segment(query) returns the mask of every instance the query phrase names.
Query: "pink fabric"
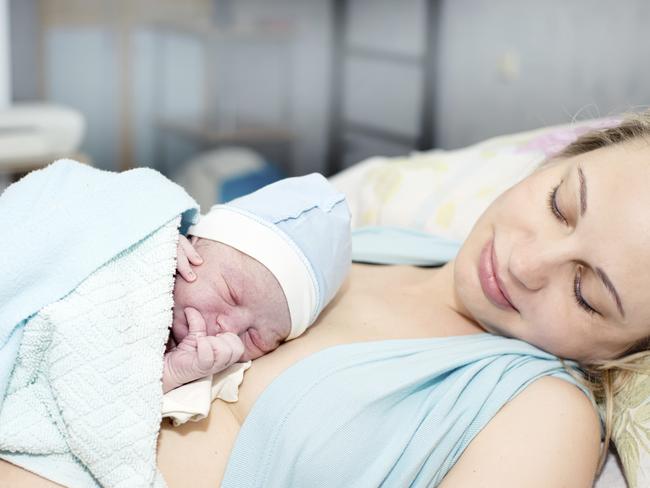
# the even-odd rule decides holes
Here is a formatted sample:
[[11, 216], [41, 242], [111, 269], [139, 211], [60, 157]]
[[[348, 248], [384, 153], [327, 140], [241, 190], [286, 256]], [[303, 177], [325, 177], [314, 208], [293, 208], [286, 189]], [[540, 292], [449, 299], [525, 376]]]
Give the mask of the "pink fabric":
[[530, 151], [541, 152], [547, 157], [555, 155], [580, 136], [594, 129], [602, 129], [616, 126], [621, 122], [621, 118], [607, 118], [603, 119], [597, 119], [581, 125], [573, 127], [566, 127], [545, 133], [533, 139], [518, 149], [517, 152], [528, 152]]

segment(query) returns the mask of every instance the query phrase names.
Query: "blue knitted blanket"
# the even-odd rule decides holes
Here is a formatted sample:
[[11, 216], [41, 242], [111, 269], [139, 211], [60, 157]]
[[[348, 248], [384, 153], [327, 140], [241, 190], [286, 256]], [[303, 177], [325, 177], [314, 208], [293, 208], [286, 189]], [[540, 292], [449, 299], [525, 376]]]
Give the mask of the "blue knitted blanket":
[[29, 175], [7, 189], [0, 199], [0, 239], [2, 279], [0, 283], [0, 456], [69, 486], [142, 486], [161, 481], [155, 471], [155, 448], [161, 403], [160, 378], [164, 345], [171, 314], [175, 252], [179, 229], [190, 224], [196, 213], [196, 203], [179, 187], [151, 169], [138, 169], [119, 174], [97, 170], [65, 159]]

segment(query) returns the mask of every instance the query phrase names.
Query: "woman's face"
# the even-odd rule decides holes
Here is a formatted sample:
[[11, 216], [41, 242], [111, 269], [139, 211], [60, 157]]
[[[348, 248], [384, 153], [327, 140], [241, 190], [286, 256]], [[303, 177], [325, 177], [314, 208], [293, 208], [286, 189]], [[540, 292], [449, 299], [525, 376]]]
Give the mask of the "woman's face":
[[607, 147], [547, 165], [501, 195], [483, 214], [470, 233], [454, 263], [455, 293], [463, 313], [474, 319], [487, 331], [524, 340], [558, 356], [583, 361], [618, 357], [637, 341], [650, 335], [650, 144], [641, 140], [623, 145]]

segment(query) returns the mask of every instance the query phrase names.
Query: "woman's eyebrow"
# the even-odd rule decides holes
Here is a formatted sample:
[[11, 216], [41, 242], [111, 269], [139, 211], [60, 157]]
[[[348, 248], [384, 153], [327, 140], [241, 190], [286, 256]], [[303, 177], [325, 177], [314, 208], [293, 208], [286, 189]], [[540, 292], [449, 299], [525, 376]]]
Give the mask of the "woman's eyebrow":
[[614, 299], [618, 308], [619, 312], [624, 319], [625, 317], [625, 312], [622, 305], [620, 298], [613, 284], [604, 271], [601, 268], [597, 267], [595, 269], [596, 273], [599, 277], [610, 294]]
[[[596, 273], [605, 287], [616, 303], [618, 311], [623, 318], [625, 318], [625, 314], [620, 297], [612, 282], [604, 271], [600, 267], [595, 267]], [[578, 163], [577, 168], [579, 180], [580, 210], [580, 214], [582, 217], [586, 213], [587, 207], [587, 179], [580, 165]]]
[[585, 176], [582, 169], [578, 163], [577, 167], [579, 179], [580, 187], [579, 195], [580, 193], [580, 215], [583, 216], [587, 209], [587, 185]]

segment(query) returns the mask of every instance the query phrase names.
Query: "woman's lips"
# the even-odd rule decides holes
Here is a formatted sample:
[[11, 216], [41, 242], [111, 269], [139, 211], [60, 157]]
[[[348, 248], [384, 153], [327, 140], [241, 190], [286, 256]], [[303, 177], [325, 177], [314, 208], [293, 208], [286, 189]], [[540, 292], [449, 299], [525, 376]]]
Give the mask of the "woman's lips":
[[478, 268], [478, 274], [481, 287], [485, 295], [490, 302], [499, 308], [506, 310], [516, 310], [509, 299], [506, 295], [505, 288], [497, 275], [496, 270], [493, 244], [494, 240], [490, 239], [485, 245], [481, 251]]

